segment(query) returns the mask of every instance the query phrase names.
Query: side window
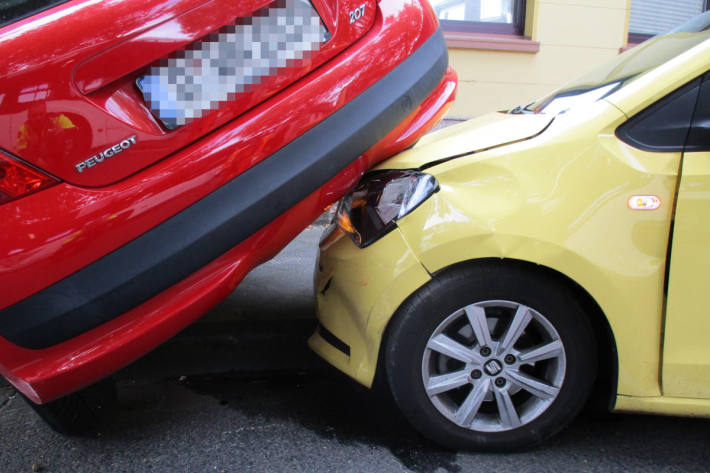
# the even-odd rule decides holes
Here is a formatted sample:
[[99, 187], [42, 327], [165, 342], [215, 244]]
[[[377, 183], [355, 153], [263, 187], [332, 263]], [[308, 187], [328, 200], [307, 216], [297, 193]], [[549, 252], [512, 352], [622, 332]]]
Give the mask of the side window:
[[617, 137], [628, 144], [642, 150], [660, 152], [670, 152], [683, 151], [688, 135], [695, 107], [697, 102], [701, 79], [697, 78], [634, 116], [616, 130]]
[[697, 105], [691, 130], [688, 137], [688, 141], [686, 145], [686, 151], [694, 152], [710, 151], [710, 73], [706, 73], [701, 86]]
[[4, 26], [8, 24], [57, 5], [65, 2], [69, 0], [0, 0], [0, 27]]

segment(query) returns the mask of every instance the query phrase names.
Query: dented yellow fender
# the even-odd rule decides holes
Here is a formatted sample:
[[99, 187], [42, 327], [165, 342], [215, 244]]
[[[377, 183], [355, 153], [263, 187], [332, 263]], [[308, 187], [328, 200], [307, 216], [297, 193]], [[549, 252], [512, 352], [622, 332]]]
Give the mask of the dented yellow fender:
[[[542, 137], [447, 163], [428, 170], [438, 179], [442, 190], [424, 203], [421, 208], [400, 222], [400, 228], [415, 254], [429, 272], [433, 273], [459, 262], [493, 257], [520, 260], [551, 268], [581, 285], [606, 313], [617, 342], [620, 364], [619, 393], [648, 396], [659, 395], [658, 374], [666, 253], [680, 152], [664, 154], [637, 152], [614, 137], [614, 129], [626, 119], [619, 110], [604, 101], [587, 110], [593, 120], [579, 120], [571, 115], [558, 117]], [[657, 211], [631, 211], [626, 203], [632, 195], [657, 195], [664, 204]], [[607, 123], [601, 130], [594, 129], [600, 122]]]

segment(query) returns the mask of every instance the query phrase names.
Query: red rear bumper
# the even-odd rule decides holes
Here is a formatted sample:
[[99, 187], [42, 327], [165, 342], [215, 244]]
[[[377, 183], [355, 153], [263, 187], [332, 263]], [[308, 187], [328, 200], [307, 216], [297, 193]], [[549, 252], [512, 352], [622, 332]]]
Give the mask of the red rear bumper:
[[[429, 9], [415, 2], [381, 1], [381, 11], [373, 30], [320, 74], [311, 76], [217, 132], [147, 170], [109, 188], [83, 189], [63, 184], [0, 208], [0, 216], [12, 229], [1, 242], [0, 286], [8, 289], [0, 295], [0, 307], [7, 307], [50, 285], [138, 237], [281, 148], [375, 83], [377, 76], [352, 73], [374, 61], [382, 76], [402, 61], [410, 53], [404, 47], [401, 56], [389, 55], [387, 59], [372, 59], [371, 51], [390, 49], [391, 40], [401, 41], [402, 29], [412, 29], [402, 16], [416, 18], [423, 26], [411, 41], [414, 50], [430, 36], [437, 25]], [[235, 247], [176, 284], [114, 319], [61, 343], [41, 349], [27, 349], [0, 338], [0, 372], [34, 402], [45, 402], [95, 381], [134, 360], [167, 339], [228, 295], [251, 268], [273, 256], [331, 203], [357, 183], [363, 172], [375, 163], [412, 144], [439, 120], [455, 96], [456, 76], [450, 69], [426, 100], [382, 140], [315, 191]], [[314, 95], [308, 88], [321, 91], [305, 106], [301, 97]], [[26, 215], [38, 216], [30, 221]]]

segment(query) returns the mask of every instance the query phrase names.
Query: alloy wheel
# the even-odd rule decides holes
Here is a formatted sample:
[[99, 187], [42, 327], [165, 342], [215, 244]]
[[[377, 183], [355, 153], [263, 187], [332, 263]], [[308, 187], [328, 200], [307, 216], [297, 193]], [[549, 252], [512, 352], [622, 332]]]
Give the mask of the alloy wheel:
[[422, 359], [422, 381], [429, 400], [442, 415], [460, 427], [480, 432], [499, 432], [515, 429], [530, 422], [539, 416], [553, 403], [559, 392], [565, 377], [566, 363], [565, 349], [556, 329], [544, 315], [526, 305], [506, 300], [490, 300], [467, 305], [449, 315], [438, 325], [429, 338]]

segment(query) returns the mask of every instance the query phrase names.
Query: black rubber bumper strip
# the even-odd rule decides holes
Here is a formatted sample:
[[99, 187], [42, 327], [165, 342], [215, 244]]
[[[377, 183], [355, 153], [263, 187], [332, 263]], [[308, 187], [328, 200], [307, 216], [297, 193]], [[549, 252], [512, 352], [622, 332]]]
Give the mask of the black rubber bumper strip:
[[323, 121], [275, 153], [179, 213], [130, 242], [69, 276], [21, 301], [0, 311], [0, 334], [13, 343], [26, 348], [41, 349], [57, 344], [98, 326], [126, 312], [176, 284], [240, 243], [324, 184], [380, 140], [412, 112], [436, 87], [445, 73], [448, 63], [447, 49], [441, 31], [437, 31], [408, 58], [361, 94]]

